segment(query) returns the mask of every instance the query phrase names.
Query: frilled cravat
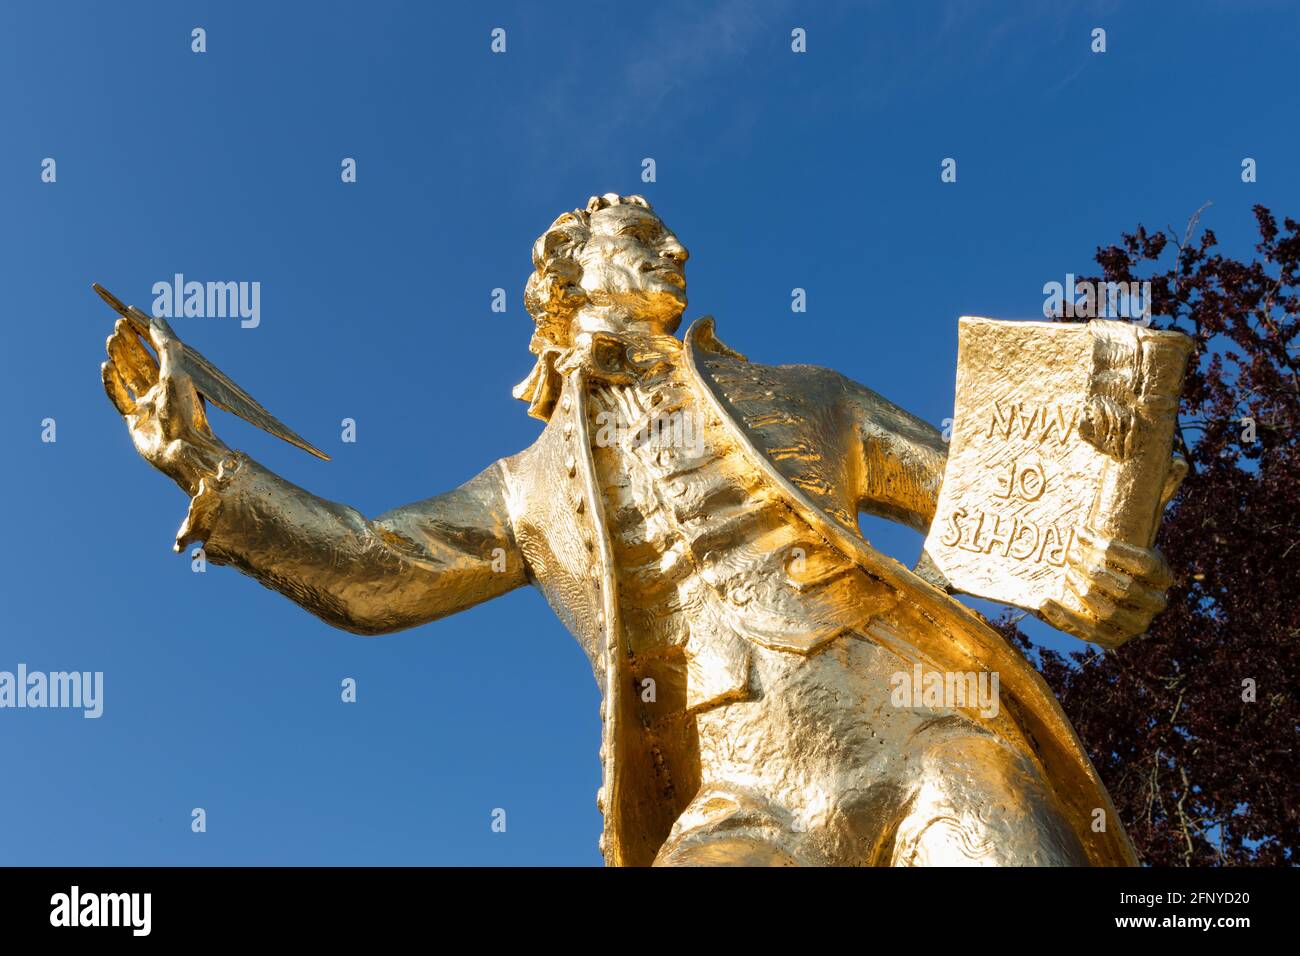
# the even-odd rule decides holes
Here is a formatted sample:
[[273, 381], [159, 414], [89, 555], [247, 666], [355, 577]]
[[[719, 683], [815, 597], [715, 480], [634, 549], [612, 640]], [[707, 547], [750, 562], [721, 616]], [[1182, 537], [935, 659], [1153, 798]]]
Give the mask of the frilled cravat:
[[587, 381], [610, 385], [629, 385], [652, 378], [674, 363], [682, 347], [680, 340], [671, 335], [652, 333], [618, 333], [597, 331], [580, 333], [568, 349], [547, 343], [543, 345], [531, 374], [513, 390], [514, 397], [529, 402], [529, 415], [548, 420], [561, 391], [563, 377], [581, 368]]

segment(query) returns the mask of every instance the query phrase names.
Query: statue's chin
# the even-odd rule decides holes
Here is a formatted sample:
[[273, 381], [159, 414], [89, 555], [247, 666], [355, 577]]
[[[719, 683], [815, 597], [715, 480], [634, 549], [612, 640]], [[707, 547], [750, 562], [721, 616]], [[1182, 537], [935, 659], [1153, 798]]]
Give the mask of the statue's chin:
[[659, 291], [648, 297], [647, 320], [661, 330], [668, 333], [674, 332], [678, 327], [687, 304], [685, 290], [672, 286], [666, 286], [665, 291]]
[[[684, 290], [672, 286], [662, 291], [643, 290], [635, 294], [624, 293], [614, 296], [607, 293], [588, 292], [587, 303], [599, 313], [604, 313], [607, 323], [610, 317], [617, 316], [617, 323], [631, 330], [653, 331], [668, 334], [674, 333], [680, 325], [687, 302]], [[583, 320], [578, 318], [579, 325], [583, 325]]]
[[680, 325], [683, 311], [683, 307], [679, 306], [671, 310], [646, 314], [629, 323], [629, 327], [662, 334], [674, 334]]

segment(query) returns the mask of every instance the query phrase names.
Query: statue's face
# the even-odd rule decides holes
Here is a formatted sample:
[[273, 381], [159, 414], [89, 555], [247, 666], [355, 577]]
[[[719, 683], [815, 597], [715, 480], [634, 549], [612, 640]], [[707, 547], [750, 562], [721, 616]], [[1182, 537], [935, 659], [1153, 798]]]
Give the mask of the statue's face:
[[593, 306], [609, 306], [638, 324], [642, 322], [656, 328], [674, 329], [687, 303], [684, 265], [689, 253], [654, 213], [640, 206], [628, 204], [599, 209], [590, 216], [590, 238], [578, 258], [583, 270], [581, 284]]

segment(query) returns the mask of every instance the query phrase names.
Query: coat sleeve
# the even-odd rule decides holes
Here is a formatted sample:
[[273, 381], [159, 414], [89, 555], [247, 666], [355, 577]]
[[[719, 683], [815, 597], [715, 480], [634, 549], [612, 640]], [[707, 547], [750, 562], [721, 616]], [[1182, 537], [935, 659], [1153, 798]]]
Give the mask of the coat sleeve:
[[938, 429], [895, 405], [865, 386], [844, 378], [843, 382], [860, 452], [860, 470], [857, 494], [859, 510], [901, 522], [924, 533], [928, 530], [935, 513], [947, 457], [947, 446]]
[[324, 500], [276, 476], [241, 453], [234, 453], [201, 482], [175, 541], [178, 551], [200, 540], [211, 563], [232, 566], [286, 596], [331, 625], [363, 635], [388, 633], [424, 624], [512, 590], [529, 580], [505, 504], [504, 475], [499, 461], [457, 489], [368, 519], [350, 507]]

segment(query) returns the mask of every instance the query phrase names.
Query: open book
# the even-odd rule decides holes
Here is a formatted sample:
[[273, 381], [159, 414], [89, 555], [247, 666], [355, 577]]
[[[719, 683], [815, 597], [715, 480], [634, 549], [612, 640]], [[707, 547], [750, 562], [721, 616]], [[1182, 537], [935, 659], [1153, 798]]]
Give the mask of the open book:
[[964, 317], [959, 320], [959, 346], [954, 419], [950, 449], [936, 514], [924, 546], [932, 561], [958, 591], [1036, 611], [1049, 599], [1061, 599], [1067, 555], [1080, 526], [1145, 548], [1153, 544], [1170, 469], [1180, 387], [1193, 341], [1182, 333], [1153, 330], [1121, 320], [1095, 320], [1085, 323], [1023, 322]]

